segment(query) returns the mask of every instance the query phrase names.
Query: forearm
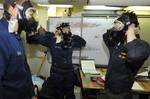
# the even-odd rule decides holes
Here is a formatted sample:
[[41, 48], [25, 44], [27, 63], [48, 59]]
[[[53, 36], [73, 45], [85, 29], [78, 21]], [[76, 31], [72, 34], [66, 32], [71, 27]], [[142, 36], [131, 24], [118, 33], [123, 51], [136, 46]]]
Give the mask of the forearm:
[[[106, 45], [109, 51], [110, 54], [112, 53], [116, 46], [117, 46], [117, 42], [115, 42], [116, 40], [115, 37], [113, 37], [110, 32], [107, 32], [107, 33], [103, 34], [103, 39], [106, 46]], [[115, 41], [114, 41], [115, 40]]]
[[29, 35], [28, 40], [29, 40], [31, 44], [38, 44], [38, 42], [39, 44], [38, 39], [40, 35], [38, 34], [30, 36]]
[[123, 38], [122, 37], [121, 32], [110, 30], [106, 30], [108, 31], [104, 34], [103, 35], [103, 39], [105, 43], [108, 48], [110, 47], [114, 47], [118, 45], [118, 43], [122, 42]]
[[110, 34], [107, 33], [103, 34], [103, 39], [107, 47], [109, 47], [109, 41], [108, 37], [109, 39], [109, 35]]
[[80, 45], [80, 47], [82, 47], [86, 45], [86, 42], [82, 37], [79, 41]]
[[80, 48], [85, 46], [86, 45], [86, 41], [82, 38], [76, 35], [73, 36], [74, 47], [76, 48]]
[[54, 34], [48, 32], [41, 34], [37, 34], [31, 37], [31, 40], [34, 40], [32, 41], [38, 44], [40, 44], [44, 46], [49, 47], [50, 43], [51, 45], [51, 39], [52, 41], [53, 37]]

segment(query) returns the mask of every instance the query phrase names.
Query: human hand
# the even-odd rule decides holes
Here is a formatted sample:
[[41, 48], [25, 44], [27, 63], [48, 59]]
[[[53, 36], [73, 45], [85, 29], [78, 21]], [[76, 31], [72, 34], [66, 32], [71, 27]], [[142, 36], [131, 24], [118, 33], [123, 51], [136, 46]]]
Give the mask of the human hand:
[[40, 33], [45, 33], [47, 31], [41, 26], [37, 29], [38, 31], [38, 33], [42, 34]]
[[100, 85], [102, 87], [104, 87], [105, 79], [104, 77], [99, 77], [96, 79], [96, 83]]

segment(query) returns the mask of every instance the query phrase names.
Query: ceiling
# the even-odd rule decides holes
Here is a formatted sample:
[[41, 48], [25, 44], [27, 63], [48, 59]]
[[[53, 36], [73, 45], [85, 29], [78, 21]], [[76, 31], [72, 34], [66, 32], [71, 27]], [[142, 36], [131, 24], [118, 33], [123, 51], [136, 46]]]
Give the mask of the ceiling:
[[84, 5], [88, 3], [88, 0], [30, 0], [37, 3], [45, 4], [49, 4], [47, 3], [52, 4], [80, 4]]
[[48, 3], [53, 4], [80, 4], [84, 5], [88, 3], [88, 4], [93, 5], [103, 5], [118, 6], [125, 6], [138, 5], [142, 6], [146, 5], [150, 5], [150, 0], [30, 0], [37, 3], [46, 4], [50, 4]]
[[150, 0], [90, 0], [90, 4], [93, 5], [106, 5], [119, 6], [127, 6], [140, 5], [138, 6], [150, 5]]
[[49, 2], [49, 0], [29, 0], [37, 3], [45, 4], [48, 4]]

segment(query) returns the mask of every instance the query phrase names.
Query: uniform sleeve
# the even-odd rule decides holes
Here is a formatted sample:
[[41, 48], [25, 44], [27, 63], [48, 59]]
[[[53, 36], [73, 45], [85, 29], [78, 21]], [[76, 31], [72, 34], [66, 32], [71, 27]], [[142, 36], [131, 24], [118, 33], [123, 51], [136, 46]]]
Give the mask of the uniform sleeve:
[[108, 32], [103, 34], [103, 39], [105, 43], [108, 48], [113, 47], [113, 45], [110, 39], [109, 38], [109, 33]]
[[80, 48], [86, 45], [86, 41], [84, 39], [77, 35], [74, 35], [73, 38], [74, 47], [76, 48]]
[[7, 43], [5, 41], [7, 40], [4, 40], [1, 36], [0, 38], [0, 43], [1, 41], [0, 46], [0, 99], [4, 99], [2, 98], [3, 88], [3, 84], [2, 80], [4, 76], [6, 69], [6, 67], [8, 63], [8, 59], [9, 55], [8, 52]]
[[37, 43], [47, 47], [49, 47], [51, 43], [54, 36], [54, 34], [49, 32], [48, 32], [41, 34], [37, 34], [30, 37], [30, 39], [32, 42], [33, 43]]
[[[104, 42], [108, 49], [110, 54], [112, 53], [114, 49], [118, 42], [116, 42], [117, 40], [111, 36], [112, 33], [108, 30], [107, 32], [103, 34], [103, 38]], [[115, 40], [116, 40], [116, 41], [115, 42]]]
[[126, 44], [125, 47], [127, 54], [127, 62], [132, 63], [136, 63], [141, 62], [145, 63], [143, 62], [149, 57], [150, 53], [150, 47], [148, 43], [139, 39], [137, 39], [133, 40], [133, 41]]

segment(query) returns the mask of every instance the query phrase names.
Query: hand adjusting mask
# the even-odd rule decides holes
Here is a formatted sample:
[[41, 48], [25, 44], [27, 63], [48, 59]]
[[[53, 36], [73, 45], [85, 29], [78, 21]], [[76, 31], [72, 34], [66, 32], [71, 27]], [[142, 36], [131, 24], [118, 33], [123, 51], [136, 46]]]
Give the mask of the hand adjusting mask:
[[[63, 41], [62, 42], [62, 46], [64, 49], [68, 49], [71, 45], [72, 34], [70, 30], [70, 27], [69, 23], [63, 23], [59, 26], [62, 28], [62, 35]], [[67, 31], [63, 31], [64, 28], [67, 28]], [[68, 30], [69, 30], [69, 31], [68, 32]]]
[[125, 34], [128, 29], [128, 26], [132, 24], [133, 22], [135, 25], [135, 27], [138, 27], [139, 23], [138, 24], [137, 15], [136, 17], [135, 13], [131, 12], [124, 12], [119, 18], [114, 21], [114, 25], [113, 28], [112, 28], [106, 31], [110, 33], [110, 37], [114, 39], [111, 41], [115, 41], [116, 43], [120, 42], [124, 42], [124, 41], [126, 38]]

